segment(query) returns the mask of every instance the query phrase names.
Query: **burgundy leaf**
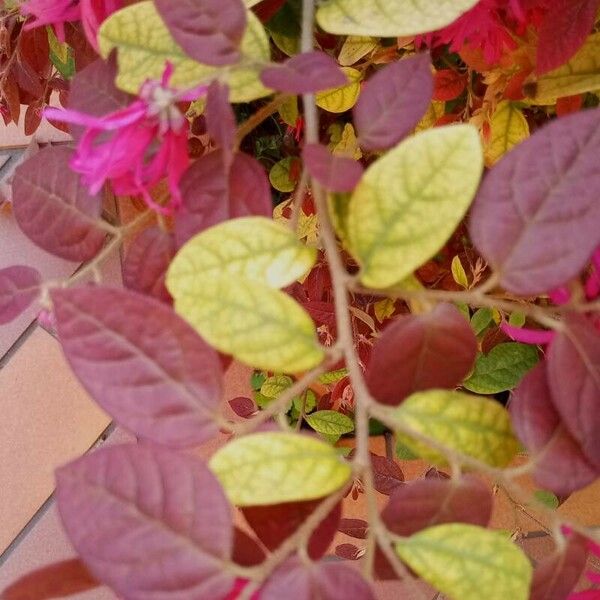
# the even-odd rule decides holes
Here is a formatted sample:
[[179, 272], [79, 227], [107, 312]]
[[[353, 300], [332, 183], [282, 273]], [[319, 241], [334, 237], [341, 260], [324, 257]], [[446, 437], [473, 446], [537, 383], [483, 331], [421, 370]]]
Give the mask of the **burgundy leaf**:
[[47, 600], [64, 597], [85, 592], [98, 587], [100, 585], [90, 574], [87, 569], [79, 559], [70, 559], [43, 567], [27, 574], [1, 592], [0, 597], [4, 600]]
[[345, 560], [359, 560], [364, 553], [365, 552], [353, 544], [345, 543], [336, 546], [335, 551], [335, 555]]
[[391, 405], [398, 405], [409, 395], [417, 391], [435, 388], [454, 388], [461, 383], [473, 366], [477, 352], [477, 341], [470, 325], [457, 308], [449, 304], [441, 304], [429, 313], [421, 315], [404, 315], [397, 318], [395, 322], [386, 329], [380, 339], [375, 343], [367, 371], [367, 383], [371, 392], [379, 402]]
[[542, 362], [526, 375], [513, 394], [510, 405], [510, 411], [515, 432], [530, 454], [535, 466], [534, 477], [537, 483], [543, 488], [551, 490], [560, 495], [567, 495], [587, 485], [596, 479], [598, 473], [587, 460], [577, 442], [567, 430], [552, 402], [546, 374], [546, 363]]
[[123, 264], [123, 284], [130, 289], [166, 302], [170, 302], [171, 298], [165, 286], [165, 277], [167, 269], [176, 252], [176, 245], [173, 235], [159, 227], [153, 227], [143, 231], [133, 242], [130, 246]]
[[358, 539], [366, 539], [368, 530], [368, 524], [366, 521], [359, 519], [342, 518], [339, 523], [338, 530], [339, 531], [351, 537]]
[[[77, 111], [99, 117], [121, 109], [130, 104], [132, 96], [118, 89], [114, 83], [117, 75], [116, 56], [114, 52], [106, 61], [99, 59], [77, 73], [72, 80], [68, 100], [68, 108]], [[78, 126], [71, 126], [71, 131], [76, 141], [80, 138], [85, 128]]]
[[566, 547], [563, 552], [558, 552], [543, 559], [535, 568], [531, 587], [530, 600], [566, 600], [579, 581], [587, 561], [587, 540], [580, 535], [574, 534], [569, 537]]
[[353, 111], [355, 125], [359, 138], [359, 142], [362, 147], [369, 150], [385, 149], [394, 145], [412, 131], [425, 113], [431, 101], [434, 87], [429, 54], [419, 54], [412, 57], [394, 62], [384, 67], [368, 80]]
[[230, 154], [235, 141], [236, 131], [236, 121], [234, 113], [229, 102], [229, 89], [227, 85], [221, 85], [218, 81], [214, 81], [209, 87], [207, 94], [206, 101], [205, 115], [207, 128], [207, 132], [216, 143]]
[[252, 9], [259, 18], [262, 23], [267, 23], [282, 7], [285, 3], [286, 0], [263, 0], [256, 5]]
[[203, 463], [187, 455], [162, 448], [137, 444], [125, 444], [100, 449], [58, 470], [56, 494], [59, 512], [70, 540], [94, 577], [109, 586], [120, 596], [131, 600], [153, 598], [164, 600], [177, 600], [185, 598], [212, 598], [216, 600], [226, 597], [234, 582], [234, 577], [224, 570], [224, 563], [230, 560], [233, 543], [233, 531], [231, 509], [216, 478]]
[[304, 147], [302, 156], [305, 166], [310, 176], [318, 181], [327, 190], [339, 192], [350, 192], [355, 188], [362, 176], [364, 170], [361, 164], [353, 159], [332, 154], [328, 148], [320, 144], [309, 144]]
[[485, 527], [490, 522], [493, 505], [493, 497], [490, 487], [475, 476], [465, 475], [460, 480], [422, 479], [405, 484], [395, 490], [382, 513], [382, 519], [388, 528], [397, 535], [408, 536], [428, 527], [441, 524], [457, 522], [473, 524]]
[[595, 157], [600, 154], [600, 108], [567, 116], [552, 122], [507, 154], [486, 176], [473, 207], [470, 228], [472, 238], [477, 248], [498, 274], [502, 287], [516, 294], [533, 295], [547, 292], [562, 286], [581, 272], [600, 243], [600, 204], [597, 200], [597, 191], [600, 187], [600, 176]]
[[313, 51], [296, 55], [282, 63], [265, 68], [261, 74], [261, 81], [266, 87], [290, 94], [306, 94], [343, 86], [347, 83], [347, 78], [334, 59], [322, 51]]
[[190, 57], [202, 63], [219, 66], [236, 63], [240, 58], [239, 46], [246, 28], [247, 20], [246, 9], [242, 0], [179, 0], [175, 3], [171, 0], [155, 0], [156, 7], [174, 39]]
[[[272, 552], [276, 549], [303, 524], [306, 519], [323, 500], [318, 500], [284, 503], [268, 506], [245, 507], [241, 509], [246, 520], [263, 544]], [[317, 560], [326, 553], [336, 533], [341, 515], [341, 505], [337, 504], [321, 522], [312, 535], [308, 545], [308, 553], [313, 560]]]
[[439, 470], [435, 467], [430, 467], [427, 471], [424, 476], [424, 478], [429, 479], [436, 479], [447, 480], [451, 478], [448, 474], [444, 472]]
[[600, 5], [600, 0], [553, 0], [551, 9], [547, 13], [542, 21], [539, 31], [539, 40], [537, 54], [537, 64], [536, 71], [539, 76], [563, 65], [576, 53], [583, 44], [593, 28]]
[[303, 306], [315, 321], [319, 325], [326, 325], [331, 329], [335, 330], [336, 324], [335, 306], [332, 302], [312, 301], [301, 302]]
[[235, 413], [237, 415], [243, 418], [249, 418], [258, 411], [257, 407], [253, 400], [247, 397], [238, 397], [228, 401], [231, 408]]
[[234, 527], [234, 543], [232, 555], [233, 562], [241, 566], [248, 567], [252, 567], [260, 564], [265, 560], [266, 556], [265, 552], [256, 540], [238, 527]]
[[588, 319], [581, 315], [571, 315], [565, 321], [565, 330], [559, 333], [553, 341], [548, 352], [548, 380], [553, 402], [569, 432], [578, 441], [585, 456], [596, 468], [600, 469], [600, 388], [600, 333]]
[[0, 326], [11, 321], [23, 312], [39, 295], [41, 282], [41, 277], [38, 271], [28, 266], [14, 266], [3, 269], [0, 269]]
[[93, 258], [101, 248], [105, 239], [105, 231], [100, 227], [101, 199], [90, 195], [78, 175], [71, 170], [69, 164], [73, 151], [64, 147], [49, 147], [36, 154], [19, 166], [15, 172], [13, 183], [13, 211], [20, 228], [31, 240], [43, 249], [66, 260], [81, 261]]
[[255, 215], [272, 217], [273, 207], [270, 184], [264, 168], [256, 159], [246, 153], [237, 153], [234, 158], [229, 177], [229, 195], [228, 202], [229, 218], [236, 218]]
[[404, 475], [401, 469], [396, 462], [386, 457], [376, 455], [371, 452], [371, 462], [373, 470], [373, 481], [375, 489], [382, 494], [389, 496], [397, 487], [403, 484], [404, 480]]
[[154, 299], [130, 291], [107, 287], [85, 287], [68, 290], [53, 290], [52, 295], [58, 331], [64, 352], [74, 372], [97, 402], [121, 424], [143, 438], [175, 447], [194, 446], [213, 437], [218, 431], [217, 421], [222, 390], [221, 368], [217, 353], [205, 343], [192, 328], [168, 306]]
[[261, 600], [313, 600], [376, 600], [373, 591], [357, 570], [339, 562], [322, 561], [317, 563], [306, 564], [293, 556], [280, 566], [269, 578], [260, 592]]

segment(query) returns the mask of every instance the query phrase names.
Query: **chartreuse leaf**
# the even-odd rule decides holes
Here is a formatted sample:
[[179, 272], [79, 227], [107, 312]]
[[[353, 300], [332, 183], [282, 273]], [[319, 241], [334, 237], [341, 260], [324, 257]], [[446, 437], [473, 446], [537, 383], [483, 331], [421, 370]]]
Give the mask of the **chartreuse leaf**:
[[353, 194], [350, 204], [347, 225], [351, 251], [361, 265], [360, 279], [365, 285], [375, 288], [386, 288], [401, 281], [438, 252], [461, 221], [470, 205], [478, 186], [483, 168], [483, 155], [477, 130], [469, 125], [457, 125], [425, 131], [405, 140], [368, 168]]
[[313, 368], [323, 360], [324, 352], [318, 342], [315, 326], [309, 314], [287, 294], [270, 288], [264, 284], [234, 276], [189, 277], [184, 285], [179, 285], [179, 278], [172, 278], [170, 270], [167, 280], [168, 288], [175, 300], [175, 310], [189, 322], [207, 342], [222, 352], [233, 355], [240, 361], [256, 368], [278, 372], [293, 373]]
[[295, 190], [296, 185], [291, 176], [292, 165], [296, 159], [293, 157], [286, 157], [274, 164], [269, 173], [269, 180], [274, 189], [283, 193], [289, 193]]
[[328, 0], [321, 5], [317, 12], [317, 21], [324, 30], [339, 35], [351, 35], [385, 37], [408, 36], [440, 29], [449, 24], [477, 4], [478, 0], [438, 0], [434, 3], [429, 0], [367, 0]]
[[486, 164], [490, 166], [494, 164], [515, 146], [529, 137], [529, 125], [521, 109], [513, 103], [509, 101], [503, 101], [498, 106], [492, 117], [490, 124], [490, 137], [489, 142], [486, 146], [485, 151]]
[[369, 36], [348, 36], [344, 42], [338, 56], [338, 61], [341, 66], [350, 66], [356, 63], [362, 58], [369, 54], [373, 50], [377, 47], [378, 43], [377, 39]]
[[354, 431], [354, 423], [349, 417], [337, 411], [327, 410], [321, 410], [306, 416], [305, 419], [312, 428], [319, 433], [327, 435], [331, 435], [340, 436]]
[[268, 432], [246, 436], [232, 441], [218, 451], [208, 464], [219, 480], [231, 502], [238, 506], [260, 506], [321, 498], [334, 492], [347, 482], [351, 475], [351, 466], [341, 458], [333, 447], [322, 441], [306, 436], [288, 433]]
[[554, 104], [557, 98], [594, 91], [600, 88], [600, 32], [589, 37], [576, 54], [564, 65], [540, 77], [535, 81], [526, 84], [524, 89], [533, 104], [547, 105]]
[[[412, 394], [395, 412], [396, 418], [414, 431], [429, 437], [455, 451], [472, 457], [491, 465], [501, 467], [507, 465], [520, 448], [512, 430], [509, 415], [503, 406], [496, 402], [485, 398], [447, 390], [431, 390]], [[432, 462], [441, 463], [445, 462], [443, 455], [436, 450], [401, 433], [397, 440], [418, 455]]]
[[208, 82], [217, 76], [229, 85], [231, 102], [247, 102], [267, 95], [271, 92], [263, 86], [259, 79], [260, 65], [269, 61], [270, 55], [268, 39], [261, 23], [252, 12], [248, 11], [248, 25], [241, 43], [242, 60], [240, 66], [235, 66], [227, 70], [201, 64], [190, 58], [174, 40], [159, 15], [152, 1], [146, 0], [118, 10], [104, 22], [100, 29], [98, 38], [101, 54], [106, 58], [113, 49], [118, 49], [118, 74], [116, 82], [121, 89], [135, 94], [147, 79], [161, 79], [167, 60], [175, 67], [171, 84], [175, 87], [188, 89], [204, 81]]
[[316, 250], [301, 243], [291, 229], [268, 218], [256, 216], [228, 220], [201, 232], [185, 244], [173, 260], [169, 271], [167, 284], [173, 295], [178, 295], [199, 282], [215, 276], [226, 276], [241, 277], [264, 284], [272, 288], [282, 288], [292, 283], [307, 273], [316, 261]]
[[473, 525], [456, 523], [440, 525], [426, 529], [396, 544], [396, 552], [416, 573], [440, 591], [451, 600], [479, 600], [484, 597], [488, 600], [527, 600], [532, 576], [532, 565], [523, 552], [500, 532], [492, 531]]
[[283, 375], [276, 375], [266, 379], [260, 389], [260, 393], [267, 398], [275, 399], [288, 388], [293, 385], [293, 381], [289, 376]]
[[336, 113], [342, 113], [352, 108], [357, 102], [360, 91], [360, 86], [361, 72], [350, 67], [341, 67], [349, 82], [343, 86], [334, 88], [317, 93], [315, 97], [317, 106], [329, 112]]

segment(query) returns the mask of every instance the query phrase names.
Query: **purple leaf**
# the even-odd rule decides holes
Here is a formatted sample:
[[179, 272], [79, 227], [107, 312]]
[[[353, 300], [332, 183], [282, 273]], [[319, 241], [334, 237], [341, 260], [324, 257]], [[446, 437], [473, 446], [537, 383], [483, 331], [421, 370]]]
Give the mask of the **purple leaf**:
[[188, 170], [182, 178], [181, 185], [184, 207], [176, 216], [175, 229], [177, 245], [181, 246], [194, 235], [210, 227], [228, 219], [253, 215], [272, 216], [272, 202], [269, 182], [263, 167], [251, 156], [241, 153], [235, 154], [228, 178], [225, 154], [221, 149], [200, 157]]
[[205, 343], [191, 327], [163, 303], [130, 291], [107, 287], [86, 287], [70, 290], [56, 290], [52, 292], [58, 332], [64, 352], [74, 372], [97, 402], [121, 424], [143, 438], [175, 447], [194, 446], [213, 437], [218, 431], [217, 421], [222, 390], [221, 368], [216, 352]]
[[490, 487], [480, 479], [472, 475], [465, 475], [460, 480], [424, 479], [410, 482], [397, 488], [392, 495], [387, 505], [382, 512], [382, 520], [393, 533], [403, 536], [408, 536], [423, 529], [440, 524], [458, 522], [472, 524], [486, 527], [491, 519], [493, 504], [493, 495]]
[[110, 587], [121, 597], [133, 600], [153, 598], [164, 600], [177, 600], [185, 598], [225, 598], [233, 585], [235, 578], [224, 570], [224, 563], [230, 559], [233, 545], [233, 531], [231, 509], [216, 479], [205, 465], [192, 457], [159, 447], [129, 444], [100, 449], [57, 471], [57, 502], [61, 518], [71, 541], [94, 577]]
[[130, 246], [123, 264], [123, 284], [130, 289], [166, 302], [170, 302], [171, 298], [165, 286], [165, 277], [167, 269], [176, 252], [176, 245], [173, 235], [158, 227], [153, 227], [143, 231], [133, 242]]
[[585, 111], [559, 119], [546, 126], [506, 155], [487, 175], [476, 199], [472, 212], [470, 232], [477, 248], [498, 274], [502, 287], [511, 292], [524, 295], [544, 293], [562, 286], [581, 272], [600, 243], [600, 204], [597, 198], [600, 181], [596, 158], [600, 153], [600, 109]]
[[266, 87], [290, 94], [306, 94], [343, 86], [347, 83], [347, 78], [334, 59], [322, 51], [313, 51], [296, 55], [282, 63], [265, 68], [261, 74], [261, 81]]
[[357, 130], [360, 145], [365, 149], [372, 150], [386, 149], [394, 145], [414, 129], [427, 110], [432, 99], [434, 84], [429, 54], [419, 54], [412, 57], [391, 63], [379, 71], [369, 79], [363, 89], [353, 112], [355, 126]]
[[41, 282], [41, 276], [38, 271], [30, 267], [24, 266], [14, 266], [0, 269], [0, 325], [6, 324], [14, 319], [22, 313], [39, 295]]
[[256, 413], [258, 409], [256, 405], [253, 400], [247, 397], [238, 397], [229, 401], [230, 406], [237, 416], [244, 418], [248, 418]]
[[231, 150], [234, 144], [236, 135], [236, 121], [234, 113], [229, 102], [229, 89], [227, 85], [221, 85], [218, 81], [214, 81], [209, 87], [207, 92], [205, 114], [207, 128], [207, 132], [210, 136], [220, 147], [226, 151], [228, 158], [231, 154]]
[[261, 600], [313, 600], [317, 599], [322, 600], [376, 600], [373, 591], [357, 570], [338, 562], [323, 561], [316, 563], [306, 564], [296, 557], [292, 557], [282, 564], [269, 578], [261, 590], [260, 595]]
[[332, 154], [328, 148], [320, 144], [310, 144], [305, 146], [302, 155], [303, 160], [310, 176], [318, 181], [327, 190], [339, 192], [350, 192], [355, 188], [362, 176], [364, 170], [361, 164], [353, 159]]
[[28, 159], [15, 172], [13, 184], [13, 211], [19, 227], [30, 239], [44, 250], [67, 260], [78, 261], [88, 260], [94, 257], [102, 247], [106, 234], [100, 225], [101, 199], [90, 195], [77, 174], [70, 169], [69, 163], [73, 152], [65, 147], [49, 147]]
[[461, 383], [473, 366], [477, 351], [477, 341], [470, 325], [457, 308], [449, 304], [441, 304], [428, 314], [401, 316], [385, 330], [382, 336], [374, 345], [367, 371], [367, 383], [371, 392], [379, 402], [390, 405], [398, 405], [408, 396], [417, 391], [435, 388], [454, 388]]
[[338, 531], [356, 539], [366, 539], [368, 532], [368, 523], [365, 521], [360, 519], [342, 518], [338, 527]]
[[515, 432], [535, 462], [534, 478], [539, 485], [560, 495], [567, 495], [587, 485], [596, 479], [597, 472], [584, 456], [577, 442], [566, 429], [552, 403], [546, 373], [546, 363], [542, 362], [527, 374], [513, 394], [510, 406], [510, 412]]
[[539, 40], [537, 54], [537, 64], [536, 71], [539, 76], [563, 65], [579, 50], [592, 30], [600, 4], [600, 0], [554, 0], [551, 8], [544, 17], [539, 30]]
[[171, 0], [155, 0], [156, 8], [175, 40], [191, 58], [205, 64], [218, 66], [236, 63], [240, 58], [239, 46], [246, 28], [247, 21], [246, 8], [241, 0], [179, 0], [175, 3]]
[[553, 402], [569, 432], [579, 443], [585, 456], [598, 470], [600, 467], [600, 334], [586, 317], [579, 315], [571, 315], [565, 321], [565, 329], [556, 336], [548, 350], [548, 380]]
[[371, 453], [371, 462], [373, 470], [373, 483], [376, 490], [380, 493], [389, 496], [395, 489], [403, 484], [404, 480], [404, 475], [401, 469], [395, 461], [388, 458]]
[[568, 539], [566, 546], [562, 552], [555, 553], [541, 560], [537, 565], [534, 571], [529, 600], [566, 600], [570, 593], [574, 589], [581, 577], [587, 561], [587, 540], [578, 534], [572, 534]]

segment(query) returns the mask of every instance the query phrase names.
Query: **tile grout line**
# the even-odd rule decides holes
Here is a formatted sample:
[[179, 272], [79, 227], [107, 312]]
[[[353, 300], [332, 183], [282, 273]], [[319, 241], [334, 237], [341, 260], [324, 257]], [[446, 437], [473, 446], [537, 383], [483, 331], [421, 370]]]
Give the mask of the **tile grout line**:
[[37, 318], [36, 316], [27, 326], [12, 345], [0, 359], [0, 370], [6, 366], [10, 360], [24, 344], [38, 327]]

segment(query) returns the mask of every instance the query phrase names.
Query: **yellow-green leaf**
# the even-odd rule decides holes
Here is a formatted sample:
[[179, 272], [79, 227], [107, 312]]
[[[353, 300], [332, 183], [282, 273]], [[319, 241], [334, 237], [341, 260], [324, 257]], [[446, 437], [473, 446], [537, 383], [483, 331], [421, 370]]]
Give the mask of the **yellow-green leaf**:
[[262, 395], [268, 398], [274, 399], [276, 398], [287, 389], [293, 385], [293, 381], [289, 376], [283, 375], [276, 375], [266, 379], [262, 385], [260, 391]]
[[348, 79], [348, 83], [343, 86], [322, 91], [316, 94], [316, 104], [321, 108], [329, 112], [336, 113], [342, 113], [352, 108], [358, 99], [360, 92], [360, 86], [361, 72], [350, 67], [341, 67], [341, 69], [346, 75]]
[[348, 36], [344, 42], [338, 56], [338, 61], [341, 66], [351, 66], [368, 54], [377, 47], [377, 39], [369, 36]]
[[317, 11], [317, 21], [324, 30], [334, 34], [343, 35], [386, 37], [409, 36], [432, 31], [442, 28], [456, 20], [457, 18], [477, 4], [477, 0], [410, 0], [326, 0]]
[[429, 129], [434, 127], [437, 122], [445, 113], [445, 102], [441, 101], [433, 100], [430, 104], [427, 111], [421, 120], [417, 125], [415, 129], [415, 133]]
[[290, 193], [295, 189], [296, 183], [291, 179], [290, 174], [291, 166], [296, 157], [287, 157], [274, 164], [269, 173], [269, 179], [272, 186], [277, 190], [284, 193]]
[[354, 423], [349, 417], [337, 411], [329, 410], [321, 410], [305, 416], [305, 419], [312, 428], [317, 432], [326, 435], [331, 435], [340, 436], [354, 431]]
[[387, 288], [408, 276], [441, 249], [463, 218], [475, 195], [483, 170], [483, 154], [477, 129], [470, 125], [454, 125], [425, 131], [405, 140], [369, 167], [354, 192], [350, 204], [347, 226], [351, 251], [361, 265], [360, 279], [366, 285], [373, 288]]
[[[519, 450], [519, 444], [513, 433], [509, 415], [505, 408], [496, 401], [481, 397], [448, 390], [431, 390], [410, 395], [395, 412], [396, 418], [416, 432], [425, 435], [455, 451], [469, 456], [494, 466], [503, 467], [507, 465]], [[399, 434], [399, 441], [417, 454], [432, 462], [441, 463], [446, 462], [442, 453], [408, 436]]]
[[426, 529], [396, 544], [396, 551], [399, 556], [412, 570], [451, 600], [528, 600], [532, 573], [532, 565], [524, 553], [502, 533], [467, 524], [445, 524]]
[[224, 353], [233, 355], [241, 362], [260, 369], [284, 373], [293, 373], [308, 370], [320, 364], [324, 357], [324, 351], [318, 342], [314, 323], [308, 313], [287, 294], [270, 288], [261, 283], [231, 276], [213, 276], [206, 278], [189, 279], [187, 286], [168, 285], [169, 289], [175, 300], [175, 310], [191, 324], [209, 344]]
[[255, 506], [316, 499], [329, 495], [345, 484], [351, 476], [351, 466], [339, 456], [335, 448], [324, 442], [307, 436], [288, 433], [269, 432], [255, 434], [235, 439], [219, 450], [211, 459], [209, 465], [219, 480], [231, 502], [238, 506]]
[[362, 158], [362, 154], [353, 125], [350, 123], [346, 123], [341, 133], [340, 138], [330, 143], [329, 146], [333, 154], [352, 158], [355, 160], [359, 160]]
[[296, 126], [299, 113], [297, 96], [289, 96], [285, 101], [279, 108], [278, 111], [282, 119], [288, 126], [292, 127]]
[[247, 102], [267, 95], [272, 92], [265, 88], [259, 80], [260, 64], [268, 62], [270, 58], [269, 42], [262, 24], [252, 12], [248, 10], [248, 26], [241, 44], [243, 57], [240, 66], [224, 69], [200, 64], [189, 57], [173, 39], [151, 0], [146, 0], [118, 10], [104, 22], [100, 29], [98, 39], [102, 56], [107, 57], [114, 48], [118, 49], [118, 68], [117, 85], [127, 92], [136, 93], [147, 79], [160, 79], [168, 60], [174, 67], [172, 86], [188, 89], [202, 82], [208, 82], [217, 77], [229, 84], [231, 101], [236, 102]]
[[486, 165], [491, 166], [499, 160], [509, 151], [515, 146], [529, 137], [530, 132], [528, 123], [521, 109], [513, 103], [509, 101], [502, 101], [498, 106], [490, 121], [490, 137], [485, 149]]
[[451, 270], [453, 278], [456, 283], [462, 287], [466, 289], [469, 287], [468, 278], [466, 272], [458, 255], [453, 258], [451, 265]]
[[600, 32], [590, 36], [576, 54], [564, 65], [544, 75], [535, 81], [525, 84], [525, 91], [533, 104], [548, 105], [554, 104], [557, 98], [575, 95], [600, 89]]
[[394, 299], [389, 298], [384, 298], [374, 304], [374, 308], [375, 316], [378, 322], [381, 323], [392, 316], [394, 313], [396, 308]]
[[179, 296], [195, 286], [199, 282], [217, 276], [231, 275], [235, 278], [241, 277], [261, 283], [273, 288], [282, 288], [292, 283], [309, 272], [316, 260], [316, 249], [308, 247], [299, 241], [293, 231], [284, 225], [264, 217], [255, 216], [229, 220], [205, 230], [188, 241], [177, 254], [169, 269], [166, 283], [174, 296]]

